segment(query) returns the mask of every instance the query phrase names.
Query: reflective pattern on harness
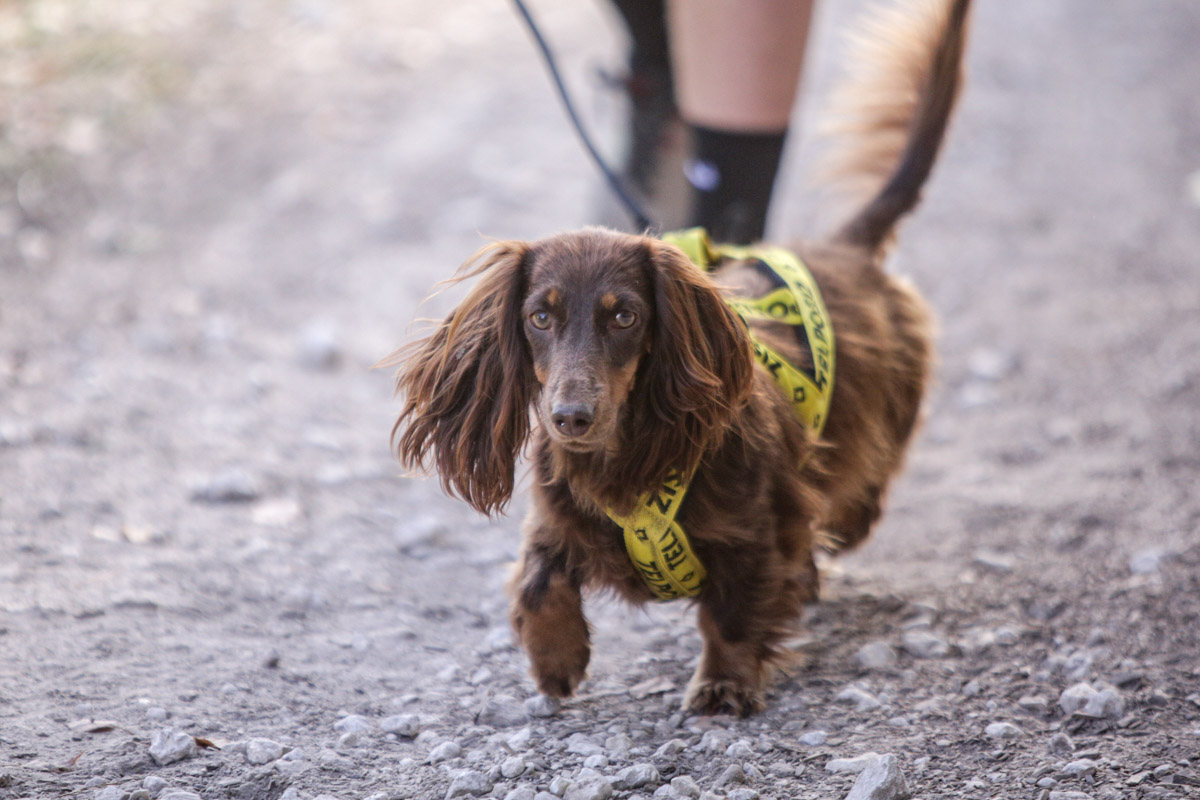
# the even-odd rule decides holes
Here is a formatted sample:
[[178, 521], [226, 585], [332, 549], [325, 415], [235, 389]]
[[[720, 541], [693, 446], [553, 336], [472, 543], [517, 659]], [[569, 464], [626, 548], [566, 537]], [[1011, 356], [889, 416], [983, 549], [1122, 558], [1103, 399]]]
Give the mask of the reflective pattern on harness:
[[[813, 367], [811, 372], [796, 368], [750, 332], [754, 355], [792, 402], [799, 419], [817, 435], [824, 431], [834, 384], [835, 354], [833, 329], [818, 288], [809, 270], [795, 254], [779, 247], [714, 245], [703, 228], [695, 228], [663, 235], [662, 240], [679, 248], [700, 268], [707, 271], [725, 259], [751, 261], [776, 287], [760, 298], [729, 298], [727, 302], [747, 323], [752, 320], [773, 321], [791, 326], [812, 355]], [[686, 534], [674, 519], [689, 486], [679, 476], [671, 476], [658, 491], [651, 491], [640, 497], [632, 513], [620, 516], [608, 510], [608, 516], [623, 529], [627, 554], [657, 599], [668, 600], [698, 595], [707, 573], [691, 547]]]

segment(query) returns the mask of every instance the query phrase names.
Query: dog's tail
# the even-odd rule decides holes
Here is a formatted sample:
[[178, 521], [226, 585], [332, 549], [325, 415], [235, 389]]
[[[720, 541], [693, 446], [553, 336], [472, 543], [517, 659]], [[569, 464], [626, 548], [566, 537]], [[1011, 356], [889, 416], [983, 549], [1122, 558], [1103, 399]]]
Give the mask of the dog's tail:
[[871, 198], [840, 230], [836, 239], [876, 251], [888, 243], [897, 221], [915, 206], [936, 157], [958, 93], [970, 0], [905, 0], [894, 7], [878, 9], [852, 38], [852, 72], [834, 94], [829, 129], [836, 149], [829, 151], [823, 172], [843, 187]]

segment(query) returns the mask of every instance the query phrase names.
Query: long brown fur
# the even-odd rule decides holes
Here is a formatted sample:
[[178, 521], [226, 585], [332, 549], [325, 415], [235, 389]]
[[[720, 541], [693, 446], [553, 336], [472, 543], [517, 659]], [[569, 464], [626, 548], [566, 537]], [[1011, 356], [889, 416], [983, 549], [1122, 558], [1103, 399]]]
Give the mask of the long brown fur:
[[[685, 700], [695, 710], [747, 713], [761, 709], [769, 668], [782, 658], [781, 641], [795, 631], [802, 605], [818, 597], [814, 550], [850, 548], [863, 540], [879, 517], [888, 481], [899, 468], [918, 415], [931, 361], [931, 318], [914, 289], [880, 269], [882, 251], [899, 217], [914, 205], [937, 152], [957, 92], [967, 0], [920, 4], [877, 25], [869, 59], [874, 72], [906, 75], [912, 91], [893, 103], [874, 77], [844, 92], [842, 109], [854, 108], [853, 148], [839, 164], [871, 186], [872, 195], [831, 241], [795, 246], [819, 284], [836, 333], [836, 376], [832, 406], [822, 438], [816, 442], [766, 372], [753, 366], [748, 331], [723, 300], [724, 293], [759, 295], [763, 278], [745, 263], [727, 263], [712, 277], [696, 269], [679, 250], [654, 239], [593, 228], [540, 240], [494, 244], [469, 261], [462, 276], [479, 279], [462, 303], [430, 335], [395, 355], [404, 404], [392, 436], [406, 466], [436, 465], [444, 486], [485, 514], [501, 510], [512, 495], [514, 464], [529, 441], [535, 480], [520, 562], [511, 581], [512, 619], [542, 693], [569, 696], [584, 677], [591, 650], [580, 592], [605, 588], [636, 604], [654, 599], [626, 555], [621, 532], [604, 510], [626, 511], [673, 470], [693, 476], [678, 518], [709, 575], [696, 601], [704, 651]], [[801, 367], [812, 361], [787, 328], [755, 323], [755, 333]]]

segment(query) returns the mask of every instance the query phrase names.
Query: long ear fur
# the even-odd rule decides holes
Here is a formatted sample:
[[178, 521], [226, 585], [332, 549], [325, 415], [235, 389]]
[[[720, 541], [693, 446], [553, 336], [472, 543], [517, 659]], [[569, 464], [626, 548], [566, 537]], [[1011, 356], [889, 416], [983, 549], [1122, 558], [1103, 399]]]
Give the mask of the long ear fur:
[[635, 385], [633, 407], [641, 412], [634, 418], [629, 440], [635, 447], [630, 476], [632, 485], [645, 487], [660, 483], [669, 471], [679, 470], [686, 474], [694, 470], [706, 450], [720, 442], [733, 414], [747, 402], [751, 388], [753, 367], [748, 336], [742, 323], [723, 299], [712, 280], [675, 247], [654, 240], [648, 244], [655, 302], [653, 340]]
[[526, 287], [524, 260], [527, 245], [517, 242], [502, 242], [486, 247], [466, 262], [455, 281], [481, 276], [477, 284], [431, 335], [403, 349], [391, 362], [401, 365], [396, 378], [397, 392], [403, 394], [404, 405], [391, 434], [399, 459], [407, 467], [424, 467], [432, 455], [444, 490], [461, 497], [479, 512], [490, 515], [502, 510], [512, 496], [515, 464], [530, 432], [529, 409], [536, 384], [522, 331], [521, 307]]

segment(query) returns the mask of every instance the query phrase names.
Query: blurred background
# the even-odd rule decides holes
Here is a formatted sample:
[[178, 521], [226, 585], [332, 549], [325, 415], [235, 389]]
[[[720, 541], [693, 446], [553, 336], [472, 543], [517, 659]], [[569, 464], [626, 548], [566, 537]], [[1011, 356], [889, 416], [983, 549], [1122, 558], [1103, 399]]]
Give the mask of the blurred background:
[[[305, 668], [312, 708], [350, 708], [354, 692], [396, 691], [459, 661], [482, 640], [508, 653], [502, 581], [518, 543], [519, 498], [510, 517], [489, 523], [441, 495], [435, 481], [402, 477], [387, 451], [392, 419], [391, 376], [370, 366], [412, 335], [415, 317], [442, 315], [456, 294], [420, 301], [488, 238], [534, 238], [597, 221], [601, 189], [509, 4], [498, 0], [203, 0], [0, 0], [0, 623], [15, 724], [23, 732], [58, 730], [45, 710], [82, 704], [117, 715], [138, 697], [248, 682], [272, 647]], [[1032, 626], [1052, 620], [1079, 637], [1114, 620], [1105, 586], [1179, 596], [1173, 576], [1148, 581], [1129, 565], [1195, 561], [1200, 460], [1200, 7], [1190, 0], [1135, 4], [1108, 0], [977, 4], [964, 100], [922, 206], [903, 230], [895, 264], [928, 294], [942, 321], [938, 380], [926, 423], [881, 531], [846, 567], [848, 585], [947, 602], [959, 586]], [[819, 2], [804, 88], [768, 228], [775, 240], [815, 233], [831, 220], [804, 177], [817, 150], [809, 136], [844, 49], [838, 36], [863, 3]], [[615, 159], [623, 107], [595, 74], [619, 69], [625, 45], [615, 17], [604, 2], [532, 3], [601, 147]], [[626, 652], [679, 622], [685, 610], [657, 610], [618, 637], [619, 612], [601, 605], [597, 682], [631, 683]], [[1115, 631], [1130, 659], [1178, 628]], [[517, 656], [492, 669], [513, 691], [532, 692]], [[267, 697], [238, 700], [242, 714], [271, 718]], [[65, 681], [79, 697], [56, 699], [52, 685]], [[1194, 634], [1174, 651], [1195, 654]], [[220, 729], [221, 711], [201, 716]]]

